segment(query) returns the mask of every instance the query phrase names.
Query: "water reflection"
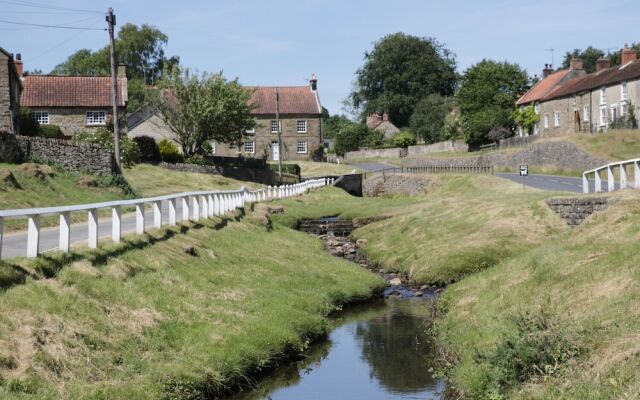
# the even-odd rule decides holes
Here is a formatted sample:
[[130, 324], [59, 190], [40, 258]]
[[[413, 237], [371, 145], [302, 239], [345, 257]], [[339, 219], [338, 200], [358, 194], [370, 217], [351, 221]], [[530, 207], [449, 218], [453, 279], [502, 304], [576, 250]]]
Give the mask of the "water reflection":
[[381, 399], [440, 399], [445, 385], [433, 379], [429, 370], [429, 356], [431, 352], [425, 334], [424, 322], [427, 316], [427, 308], [423, 300], [418, 299], [386, 300], [374, 306], [361, 307], [346, 313], [338, 319], [328, 341], [318, 346], [303, 362], [279, 369], [274, 375], [267, 378], [251, 393], [236, 396], [235, 400], [271, 399], [275, 400], [358, 399], [376, 400]]

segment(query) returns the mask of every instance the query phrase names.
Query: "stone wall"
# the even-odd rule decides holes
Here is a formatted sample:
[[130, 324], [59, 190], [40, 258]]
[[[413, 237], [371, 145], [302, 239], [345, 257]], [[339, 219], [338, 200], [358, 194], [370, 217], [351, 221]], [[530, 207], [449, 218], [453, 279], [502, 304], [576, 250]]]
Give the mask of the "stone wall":
[[595, 158], [583, 151], [573, 143], [565, 142], [551, 142], [547, 143], [537, 143], [525, 149], [491, 153], [481, 155], [450, 158], [416, 158], [408, 157], [403, 160], [403, 166], [408, 167], [431, 166], [468, 166], [491, 165], [495, 167], [506, 167], [515, 168], [522, 164], [542, 166], [543, 165], [579, 171], [589, 170], [607, 163], [606, 161]]
[[0, 131], [5, 131], [11, 133], [16, 133], [16, 122], [19, 110], [20, 85], [10, 58], [0, 51]]
[[366, 197], [378, 197], [400, 195], [409, 196], [413, 196], [427, 191], [429, 186], [429, 179], [422, 175], [418, 176], [409, 174], [399, 174], [387, 175], [379, 174], [367, 179], [363, 183], [363, 195]]
[[94, 174], [108, 175], [117, 172], [117, 168], [115, 164], [115, 159], [111, 151], [101, 146], [92, 144], [80, 144], [65, 140], [21, 136], [17, 135], [15, 137], [25, 160], [32, 160], [40, 162], [51, 163], [59, 166], [66, 170], [77, 172], [82, 172]]
[[345, 153], [344, 158], [346, 160], [362, 159], [371, 158], [400, 158], [406, 156], [408, 150], [401, 148], [384, 148], [382, 149], [364, 149]]
[[[184, 172], [210, 174], [222, 176], [240, 180], [261, 183], [267, 185], [277, 185], [279, 180], [277, 173], [269, 169], [262, 169], [242, 167], [218, 166], [200, 165], [181, 163], [163, 163], [159, 164], [161, 167], [172, 170]], [[299, 182], [299, 176], [288, 174], [283, 174], [283, 184], [293, 184]]]
[[463, 141], [450, 141], [445, 141], [431, 144], [427, 145], [417, 145], [408, 147], [408, 156], [420, 154], [424, 154], [444, 152], [466, 152], [469, 150], [469, 146]]
[[570, 227], [575, 227], [579, 225], [588, 217], [595, 212], [604, 210], [608, 207], [610, 200], [606, 197], [587, 197], [583, 198], [560, 198], [550, 199], [546, 201], [549, 207], [557, 214], [566, 221]]

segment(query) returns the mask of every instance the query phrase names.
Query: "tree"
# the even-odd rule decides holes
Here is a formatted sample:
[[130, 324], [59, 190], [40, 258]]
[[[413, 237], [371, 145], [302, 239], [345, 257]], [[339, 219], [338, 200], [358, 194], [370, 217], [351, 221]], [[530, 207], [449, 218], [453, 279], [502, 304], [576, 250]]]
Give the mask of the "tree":
[[567, 52], [563, 60], [562, 66], [563, 70], [569, 68], [571, 59], [575, 55], [583, 61], [583, 68], [585, 72], [590, 73], [595, 72], [596, 68], [596, 64], [597, 60], [605, 56], [605, 54], [603, 51], [593, 47], [594, 46], [589, 46], [584, 50], [576, 49], [572, 52]]
[[351, 125], [356, 124], [344, 115], [335, 115], [324, 119], [323, 124], [323, 129], [324, 137], [329, 138], [335, 138], [340, 131], [346, 127]]
[[449, 107], [445, 98], [438, 94], [431, 94], [419, 102], [416, 106], [410, 120], [410, 127], [419, 137], [427, 143], [434, 143], [442, 140], [444, 123], [445, 118], [449, 111]]
[[463, 127], [461, 118], [459, 110], [457, 108], [453, 108], [447, 115], [445, 118], [443, 127], [442, 138], [444, 140], [453, 140], [463, 138]]
[[453, 94], [456, 86], [457, 77], [455, 69], [456, 65], [454, 55], [434, 38], [422, 38], [399, 33], [386, 36], [374, 44], [373, 51], [365, 53], [363, 66], [357, 70], [354, 88], [348, 98], [353, 107], [360, 110], [363, 118], [369, 113], [383, 111], [388, 113], [390, 121], [400, 127], [407, 127], [416, 104], [422, 99], [431, 94], [449, 96]]
[[335, 150], [337, 154], [343, 154], [349, 151], [355, 151], [362, 147], [373, 147], [382, 144], [384, 138], [383, 134], [369, 128], [364, 124], [352, 124], [347, 126], [346, 126], [336, 135]]
[[157, 110], [160, 117], [177, 135], [176, 140], [182, 148], [185, 157], [197, 154], [204, 154], [206, 143], [212, 140], [222, 143], [236, 143], [240, 141], [244, 131], [255, 127], [255, 122], [250, 113], [253, 107], [250, 103], [251, 93], [243, 88], [237, 80], [227, 81], [221, 73], [213, 74], [189, 74], [188, 70], [181, 72], [178, 68], [174, 68], [172, 72], [167, 74], [160, 83], [159, 89], [150, 96], [151, 105]]
[[458, 101], [462, 118], [465, 139], [469, 145], [480, 145], [489, 141], [487, 135], [492, 128], [501, 127], [513, 130], [515, 124], [513, 120], [513, 108], [517, 98], [530, 88], [528, 74], [518, 65], [505, 62], [497, 62], [489, 60], [484, 60], [467, 69], [461, 80], [460, 89], [458, 93]]
[[535, 111], [535, 106], [536, 105], [532, 104], [524, 108], [515, 108], [513, 115], [513, 119], [516, 124], [523, 127], [529, 136], [532, 134], [536, 123], [540, 122], [540, 117]]
[[392, 138], [392, 142], [394, 146], [399, 147], [405, 148], [409, 146], [415, 145], [417, 142], [416, 134], [412, 131], [408, 129], [404, 129], [399, 132]]

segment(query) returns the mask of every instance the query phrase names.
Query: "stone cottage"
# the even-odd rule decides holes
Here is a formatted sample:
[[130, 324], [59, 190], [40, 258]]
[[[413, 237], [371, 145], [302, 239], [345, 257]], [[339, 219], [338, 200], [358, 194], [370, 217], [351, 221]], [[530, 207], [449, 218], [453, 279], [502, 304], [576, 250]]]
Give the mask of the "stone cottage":
[[[23, 78], [23, 90], [21, 100], [21, 106], [30, 108], [34, 116], [42, 126], [50, 124], [59, 126], [65, 136], [72, 136], [79, 132], [88, 131], [95, 131], [98, 127], [105, 126], [111, 118], [112, 112], [112, 81], [110, 76], [92, 76], [28, 75]], [[128, 98], [128, 88], [125, 67], [121, 65], [118, 69], [118, 96], [119, 115], [125, 115]]]
[[536, 132], [544, 135], [565, 134], [575, 132], [597, 132], [606, 131], [611, 127], [626, 121], [632, 107], [637, 119], [640, 102], [640, 62], [637, 58], [636, 52], [625, 46], [622, 52], [621, 66], [610, 67], [608, 59], [598, 59], [596, 73], [587, 74], [582, 71], [581, 62], [574, 58], [571, 69], [554, 73], [545, 77], [518, 101], [517, 105], [522, 108], [533, 103], [540, 118]]
[[22, 73], [22, 63], [20, 54], [17, 54], [14, 60], [14, 56], [0, 47], [0, 131], [12, 133], [18, 133], [18, 121], [20, 105], [20, 97], [22, 90], [22, 84], [20, 80]]
[[367, 116], [366, 120], [366, 124], [369, 128], [383, 133], [383, 134], [386, 139], [390, 139], [396, 134], [400, 131], [394, 124], [389, 121], [387, 113], [372, 113]]
[[[246, 87], [251, 93], [251, 103], [255, 106], [251, 113], [256, 121], [256, 128], [243, 132], [243, 137], [240, 143], [222, 143], [212, 142], [213, 153], [217, 156], [232, 157], [240, 156], [254, 158], [266, 157], [271, 160], [304, 160], [308, 160], [314, 150], [322, 146], [322, 108], [317, 89], [317, 79], [313, 75], [309, 86], [253, 87]], [[176, 136], [150, 108], [144, 107], [128, 116], [130, 137], [149, 136], [159, 140], [166, 138], [175, 142]], [[281, 132], [282, 150], [278, 146], [278, 124], [276, 118], [276, 89], [279, 94], [279, 113]]]

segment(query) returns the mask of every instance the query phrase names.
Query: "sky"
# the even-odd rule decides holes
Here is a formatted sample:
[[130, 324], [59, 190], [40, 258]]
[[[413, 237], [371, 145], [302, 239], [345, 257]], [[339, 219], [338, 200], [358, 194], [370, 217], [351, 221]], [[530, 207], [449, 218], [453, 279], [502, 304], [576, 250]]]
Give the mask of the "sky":
[[[316, 73], [321, 101], [331, 114], [343, 113], [342, 101], [349, 95], [357, 69], [363, 64], [364, 52], [372, 50], [374, 42], [388, 34], [398, 32], [424, 37], [433, 37], [455, 53], [459, 72], [484, 59], [518, 63], [532, 75], [541, 73], [544, 64], [552, 62], [552, 53], [546, 49], [554, 49], [555, 64], [559, 65], [566, 51], [593, 45], [599, 48], [617, 50], [627, 43], [640, 42], [640, 0], [397, 0], [393, 1], [373, 0], [184, 0], [180, 1], [104, 0], [0, 0], [0, 21], [105, 28], [104, 13], [112, 6], [119, 26], [127, 22], [153, 25], [169, 36], [166, 55], [179, 55], [182, 65], [196, 70], [214, 72], [222, 70], [228, 78], [238, 77], [243, 85], [306, 85], [312, 73]], [[84, 48], [96, 50], [108, 44], [107, 32], [30, 27], [0, 22], [0, 47], [12, 53], [21, 53], [27, 70], [41, 69], [46, 74], [76, 50]], [[95, 12], [73, 12], [67, 9], [78, 9]]]

